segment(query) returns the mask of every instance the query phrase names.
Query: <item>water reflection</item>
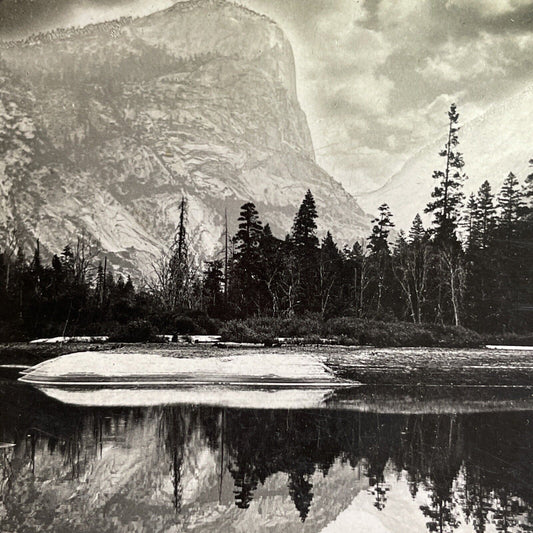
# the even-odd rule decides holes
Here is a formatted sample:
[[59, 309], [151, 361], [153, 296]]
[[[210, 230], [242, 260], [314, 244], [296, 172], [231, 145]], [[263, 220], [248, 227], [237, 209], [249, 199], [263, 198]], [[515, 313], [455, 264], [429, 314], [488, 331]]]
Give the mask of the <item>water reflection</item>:
[[0, 388], [0, 442], [17, 444], [14, 448], [0, 448], [0, 531], [338, 531], [365, 530], [365, 522], [379, 524], [383, 531], [533, 531], [532, 411], [473, 414], [384, 414], [345, 410], [246, 410], [191, 406], [136, 408], [94, 408], [67, 406], [19, 384], [5, 383]]

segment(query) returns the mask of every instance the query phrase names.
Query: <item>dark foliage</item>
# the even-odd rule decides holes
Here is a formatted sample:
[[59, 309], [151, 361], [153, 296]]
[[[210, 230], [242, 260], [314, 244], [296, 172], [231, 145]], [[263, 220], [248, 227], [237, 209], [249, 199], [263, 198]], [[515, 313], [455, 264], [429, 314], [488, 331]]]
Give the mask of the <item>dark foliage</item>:
[[[154, 284], [136, 289], [131, 279], [111, 274], [105, 262], [97, 264], [94, 245], [81, 238], [48, 261], [43, 258], [38, 241], [31, 258], [24, 256], [15, 234], [0, 255], [0, 340], [21, 340], [29, 337], [86, 334], [112, 334], [118, 340], [145, 341], [157, 334], [221, 333], [230, 340], [273, 342], [276, 337], [335, 336], [339, 342], [400, 345], [413, 344], [438, 345], [445, 337], [448, 345], [458, 344], [433, 326], [466, 326], [477, 331], [508, 334], [533, 331], [533, 234], [532, 173], [522, 187], [514, 174], [510, 172], [496, 201], [489, 182], [484, 182], [462, 211], [463, 156], [458, 152], [458, 113], [454, 105], [449, 112], [448, 141], [440, 154], [445, 160], [444, 170], [433, 173], [438, 183], [426, 211], [433, 214], [433, 228], [427, 232], [417, 214], [407, 236], [401, 230], [394, 243], [390, 242], [393, 215], [386, 203], [379, 207], [368, 241], [340, 248], [329, 231], [320, 242], [317, 233], [318, 212], [311, 190], [307, 191], [295, 216], [290, 234], [284, 240], [273, 236], [269, 224], [263, 225], [255, 203], [248, 202], [241, 206], [238, 231], [224, 251], [225, 260], [209, 261], [200, 275], [188, 251], [185, 198], [181, 204], [181, 216], [174, 240], [156, 267]], [[349, 331], [330, 331], [331, 320], [341, 317], [352, 326]], [[474, 344], [475, 334], [456, 337], [467, 344]], [[232, 320], [222, 327], [211, 319]]]

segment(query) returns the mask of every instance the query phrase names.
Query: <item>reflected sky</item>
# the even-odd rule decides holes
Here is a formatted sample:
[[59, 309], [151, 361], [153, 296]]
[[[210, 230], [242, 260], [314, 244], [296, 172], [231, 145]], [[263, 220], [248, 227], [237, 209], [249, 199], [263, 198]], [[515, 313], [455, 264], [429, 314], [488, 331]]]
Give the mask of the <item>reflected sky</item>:
[[0, 383], [0, 443], [14, 443], [15, 447], [0, 448], [0, 531], [114, 531], [247, 531], [323, 531], [328, 533], [350, 531], [413, 531], [524, 532], [533, 530], [532, 411], [509, 411], [455, 414], [362, 412], [357, 410], [235, 409], [212, 406], [90, 407], [65, 405], [19, 383]]

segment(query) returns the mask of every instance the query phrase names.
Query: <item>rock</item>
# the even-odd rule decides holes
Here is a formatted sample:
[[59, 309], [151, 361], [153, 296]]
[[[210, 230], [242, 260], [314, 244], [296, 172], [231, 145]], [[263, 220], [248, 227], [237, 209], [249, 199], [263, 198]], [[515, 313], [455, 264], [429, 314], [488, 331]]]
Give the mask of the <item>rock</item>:
[[80, 233], [99, 241], [111, 264], [138, 275], [151, 273], [154, 258], [171, 242], [179, 219], [179, 203], [184, 195], [189, 201], [188, 226], [192, 249], [203, 258], [212, 258], [221, 248], [225, 209], [234, 232], [239, 205], [254, 200], [264, 223], [269, 221], [275, 234], [285, 236], [306, 190], [310, 187], [316, 199], [321, 230], [331, 229], [342, 246], [368, 233], [369, 218], [342, 186], [317, 165], [306, 119], [297, 99], [292, 48], [280, 29], [271, 20], [231, 3], [206, 0], [180, 3], [167, 10], [134, 20], [126, 19], [75, 30], [60, 30], [21, 42], [5, 44], [0, 50], [0, 135], [3, 151], [0, 166], [0, 238], [15, 227], [26, 240], [28, 252], [38, 237], [44, 252], [57, 253]]

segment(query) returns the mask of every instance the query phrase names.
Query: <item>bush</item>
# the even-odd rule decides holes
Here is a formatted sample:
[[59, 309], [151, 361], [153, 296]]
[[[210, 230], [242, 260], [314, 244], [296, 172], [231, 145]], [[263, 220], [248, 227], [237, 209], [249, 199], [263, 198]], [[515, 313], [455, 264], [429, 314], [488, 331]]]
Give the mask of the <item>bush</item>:
[[258, 342], [258, 336], [244, 321], [238, 320], [230, 320], [220, 329], [221, 340], [225, 341], [242, 342]]
[[476, 347], [485, 343], [483, 337], [477, 333], [462, 327], [392, 321], [380, 321], [347, 317], [332, 318], [326, 321], [312, 315], [307, 317], [279, 318], [265, 317], [242, 320], [230, 320], [221, 326], [219, 332], [225, 341], [264, 343], [270, 345], [274, 344], [277, 338], [292, 338], [307, 344], [320, 344], [322, 339], [331, 339], [332, 343], [350, 346], [367, 344], [379, 347], [408, 347], [417, 346]]
[[119, 326], [110, 334], [110, 341], [115, 342], [156, 342], [156, 330], [150, 322], [146, 320], [134, 320], [125, 325]]
[[180, 335], [185, 334], [191, 334], [196, 333], [197, 325], [190, 317], [183, 316], [181, 317], [177, 317], [174, 321], [174, 329], [175, 333]]

